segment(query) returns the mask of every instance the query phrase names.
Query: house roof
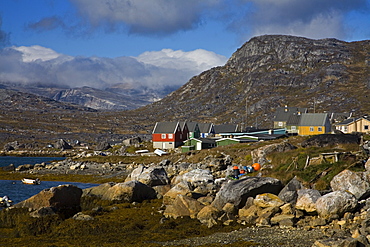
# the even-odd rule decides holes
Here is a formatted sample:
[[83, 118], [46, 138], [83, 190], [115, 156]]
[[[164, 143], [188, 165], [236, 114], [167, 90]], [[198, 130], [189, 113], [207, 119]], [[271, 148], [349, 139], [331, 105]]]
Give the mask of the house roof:
[[278, 107], [276, 110], [274, 117], [274, 121], [285, 122], [288, 120], [289, 116], [293, 115], [297, 115], [302, 114], [307, 112], [307, 108], [291, 107]]
[[301, 116], [303, 115], [290, 115], [286, 123], [287, 126], [298, 126], [300, 122]]
[[[196, 122], [186, 122], [188, 129], [190, 132], [195, 132], [196, 128], [196, 126], [199, 124]], [[180, 126], [183, 128], [183, 125]]]
[[368, 118], [364, 117], [360, 117], [356, 118], [350, 118], [345, 120], [340, 123], [335, 124], [338, 126], [339, 125], [348, 125], [358, 121], [358, 120], [363, 119], [370, 122], [370, 120]]
[[236, 132], [237, 130], [238, 125], [230, 124], [222, 124], [220, 125], [215, 125], [214, 127], [215, 133], [221, 133]]
[[301, 115], [301, 119], [299, 125], [302, 126], [323, 126], [325, 125], [327, 120], [328, 120], [328, 114], [326, 113], [306, 113]]
[[201, 133], [211, 133], [213, 124], [211, 123], [198, 123], [199, 128]]
[[351, 119], [347, 119], [341, 122], [336, 124], [337, 125], [348, 125], [358, 120], [360, 118], [349, 118]]
[[177, 128], [178, 126], [179, 128], [179, 122], [157, 122], [154, 128], [152, 133], [154, 134], [169, 133], [175, 133]]

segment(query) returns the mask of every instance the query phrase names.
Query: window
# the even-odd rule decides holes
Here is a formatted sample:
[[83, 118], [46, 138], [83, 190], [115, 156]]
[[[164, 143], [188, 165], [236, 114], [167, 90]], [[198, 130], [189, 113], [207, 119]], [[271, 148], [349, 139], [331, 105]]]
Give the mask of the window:
[[173, 134], [168, 134], [168, 138], [171, 139], [173, 139]]
[[291, 126], [291, 130], [296, 130], [296, 126]]
[[161, 137], [162, 139], [166, 139], [166, 134], [162, 134]]
[[315, 131], [314, 130], [314, 127], [310, 127], [309, 130], [311, 132]]
[[283, 126], [283, 122], [278, 122], [278, 126], [281, 127]]
[[364, 125], [364, 130], [369, 130], [369, 126], [368, 125]]
[[318, 127], [318, 131], [321, 132], [323, 131], [322, 127]]

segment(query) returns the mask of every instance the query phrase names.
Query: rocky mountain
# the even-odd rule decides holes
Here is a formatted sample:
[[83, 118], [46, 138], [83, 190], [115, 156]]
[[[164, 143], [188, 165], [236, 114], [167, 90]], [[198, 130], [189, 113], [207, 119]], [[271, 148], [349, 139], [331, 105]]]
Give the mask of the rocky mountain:
[[31, 85], [14, 84], [2, 83], [1, 88], [8, 89], [28, 93], [32, 93], [37, 95], [46, 97], [61, 102], [70, 103], [84, 107], [87, 107], [98, 110], [132, 110], [149, 104], [159, 100], [177, 88], [165, 88], [159, 92], [152, 89], [146, 88], [135, 89], [125, 84], [120, 84], [103, 90], [90, 87], [66, 88]]
[[347, 112], [352, 111], [356, 115], [370, 113], [370, 102], [368, 98], [370, 83], [370, 41], [346, 42], [334, 39], [313, 40], [308, 38], [280, 35], [267, 35], [253, 38], [247, 42], [234, 53], [224, 66], [213, 68], [194, 77], [187, 83], [180, 88], [161, 100], [136, 111], [159, 120], [170, 119], [185, 120], [210, 121], [217, 123], [238, 123], [268, 127], [272, 127], [272, 117], [276, 108], [284, 105], [302, 107], [307, 107], [310, 112]]
[[[97, 140], [119, 140], [120, 136], [135, 133], [150, 134], [156, 121], [183, 120], [218, 123], [235, 123], [245, 126], [272, 127], [273, 115], [277, 107], [286, 105], [309, 108], [309, 112], [353, 112], [353, 117], [370, 113], [369, 89], [370, 85], [370, 41], [346, 42], [334, 39], [314, 40], [300, 37], [277, 35], [267, 35], [253, 38], [247, 42], [234, 53], [224, 66], [212, 68], [192, 78], [182, 87], [156, 102], [134, 110], [124, 111], [103, 111], [84, 108], [29, 94], [7, 90], [0, 86], [1, 111], [0, 116], [0, 135], [4, 143], [26, 138], [30, 141], [63, 138], [85, 140], [93, 142]], [[76, 103], [79, 99], [79, 95], [84, 95], [86, 103], [97, 106], [97, 101], [101, 105], [111, 106], [110, 102], [119, 101], [107, 91], [101, 92], [88, 88], [61, 91], [48, 88], [37, 88], [46, 94], [53, 95], [58, 99]], [[136, 106], [134, 101], [121, 105]], [[125, 91], [125, 88], [117, 87], [113, 91]], [[101, 95], [98, 100], [91, 95]], [[137, 100], [144, 102], [141, 98], [137, 96]], [[108, 97], [109, 101], [101, 100]]]

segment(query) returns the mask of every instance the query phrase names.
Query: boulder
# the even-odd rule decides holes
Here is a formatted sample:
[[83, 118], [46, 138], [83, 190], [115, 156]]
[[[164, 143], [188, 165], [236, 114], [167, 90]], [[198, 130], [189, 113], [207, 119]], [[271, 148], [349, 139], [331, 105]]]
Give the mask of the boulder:
[[19, 208], [28, 208], [31, 210], [38, 210], [42, 208], [52, 208], [55, 212], [64, 217], [67, 218], [72, 216], [81, 210], [80, 205], [80, 201], [82, 193], [81, 189], [73, 185], [60, 185], [60, 186], [42, 190], [41, 192], [13, 206]]
[[197, 219], [203, 224], [210, 228], [215, 225], [217, 224], [217, 220], [221, 215], [221, 211], [210, 205], [204, 207], [198, 212], [197, 217]]
[[96, 147], [95, 148], [96, 151], [102, 151], [107, 150], [113, 147], [107, 142], [105, 141], [98, 143]]
[[215, 199], [212, 203], [212, 207], [213, 206], [220, 210], [223, 208], [226, 203], [231, 203], [235, 205], [239, 208], [242, 208], [245, 204], [248, 197], [254, 197], [259, 194], [266, 193], [278, 194], [282, 188], [282, 183], [278, 179], [267, 177], [247, 177], [239, 180], [234, 180], [224, 184], [216, 195]]
[[284, 203], [278, 196], [270, 193], [266, 193], [257, 195], [254, 201], [255, 205], [261, 207], [261, 208], [274, 207], [279, 207], [283, 205]]
[[360, 172], [356, 173], [349, 170], [344, 170], [338, 174], [331, 180], [330, 185], [333, 191], [347, 191], [353, 194], [358, 200], [365, 198], [369, 195], [370, 195], [370, 185], [369, 180], [367, 177], [366, 173], [362, 173]]
[[80, 212], [76, 214], [72, 217], [74, 220], [85, 221], [90, 221], [95, 219], [92, 216], [84, 214]]
[[16, 168], [15, 168], [14, 164], [11, 164], [7, 166], [1, 168], [2, 170], [7, 172], [11, 171], [15, 171]]
[[30, 213], [30, 216], [35, 218], [39, 218], [52, 215], [56, 215], [56, 210], [52, 207], [42, 207]]
[[295, 205], [296, 202], [298, 197], [297, 191], [301, 189], [304, 189], [304, 187], [301, 182], [296, 179], [296, 177], [293, 178], [293, 179], [289, 181], [286, 185], [280, 192], [277, 196], [285, 202], [288, 203]]
[[204, 206], [199, 202], [195, 199], [182, 195], [178, 195], [175, 199], [172, 204], [167, 206], [164, 212], [164, 216], [168, 217], [172, 217], [176, 219], [176, 218], [184, 216], [189, 216], [193, 219], [195, 219], [198, 213]]
[[355, 196], [345, 191], [334, 191], [323, 196], [319, 198], [316, 202], [316, 209], [320, 217], [325, 218], [338, 218], [343, 216], [347, 212], [353, 211], [356, 207], [358, 202]]
[[14, 170], [19, 171], [25, 171], [30, 170], [34, 168], [34, 165], [30, 164], [23, 164], [25, 165], [20, 165]]
[[83, 192], [82, 196], [93, 196], [97, 197], [102, 198], [104, 194], [106, 194], [108, 189], [109, 189], [116, 184], [112, 182], [108, 183], [105, 183], [98, 186], [96, 186], [84, 189]]
[[321, 196], [320, 192], [316, 190], [310, 189], [303, 189], [297, 191], [298, 195], [297, 201], [295, 207], [297, 209], [305, 211], [309, 213], [315, 212], [316, 210], [316, 202]]
[[142, 141], [140, 137], [131, 137], [133, 138], [125, 139], [122, 143], [122, 145], [126, 146], [130, 146], [140, 144]]
[[170, 189], [163, 197], [163, 204], [166, 205], [170, 205], [174, 201], [178, 194], [179, 195], [186, 195], [192, 191], [189, 184], [185, 182], [180, 182]]
[[155, 190], [149, 186], [138, 181], [131, 181], [123, 183], [118, 183], [107, 189], [106, 193], [103, 194], [102, 199], [105, 200], [115, 201], [130, 202], [141, 202], [145, 200], [153, 199], [157, 198], [157, 196]]
[[145, 167], [141, 165], [137, 168], [133, 170], [131, 174], [127, 177], [125, 181], [129, 181], [136, 180], [148, 185], [149, 186], [151, 186], [166, 185], [170, 183], [170, 179], [168, 177], [167, 173], [163, 167]]
[[58, 149], [64, 150], [68, 149], [72, 149], [73, 148], [68, 142], [63, 139], [59, 139], [55, 144], [54, 147]]

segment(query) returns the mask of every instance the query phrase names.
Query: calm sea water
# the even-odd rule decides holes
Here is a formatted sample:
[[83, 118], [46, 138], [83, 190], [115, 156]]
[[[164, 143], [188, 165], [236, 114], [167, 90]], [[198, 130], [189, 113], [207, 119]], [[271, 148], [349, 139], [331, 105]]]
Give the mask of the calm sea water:
[[[22, 201], [38, 193], [44, 189], [55, 187], [59, 185], [68, 184], [76, 185], [78, 187], [82, 189], [93, 187], [99, 184], [87, 183], [79, 183], [56, 181], [41, 181], [41, 185], [30, 185], [24, 184], [20, 181], [14, 180], [0, 180], [0, 197], [7, 196], [15, 203]], [[14, 164], [16, 167], [20, 165], [27, 164], [35, 164], [45, 162], [47, 163], [54, 160], [62, 160], [66, 158], [62, 157], [20, 157], [4, 156], [0, 156], [0, 167], [7, 166], [10, 164]]]
[[17, 167], [20, 165], [28, 164], [32, 164], [33, 165], [39, 163], [45, 162], [46, 163], [50, 163], [51, 161], [58, 160], [63, 160], [66, 158], [64, 157], [22, 157], [4, 156], [0, 156], [0, 167], [3, 167], [13, 164]]

